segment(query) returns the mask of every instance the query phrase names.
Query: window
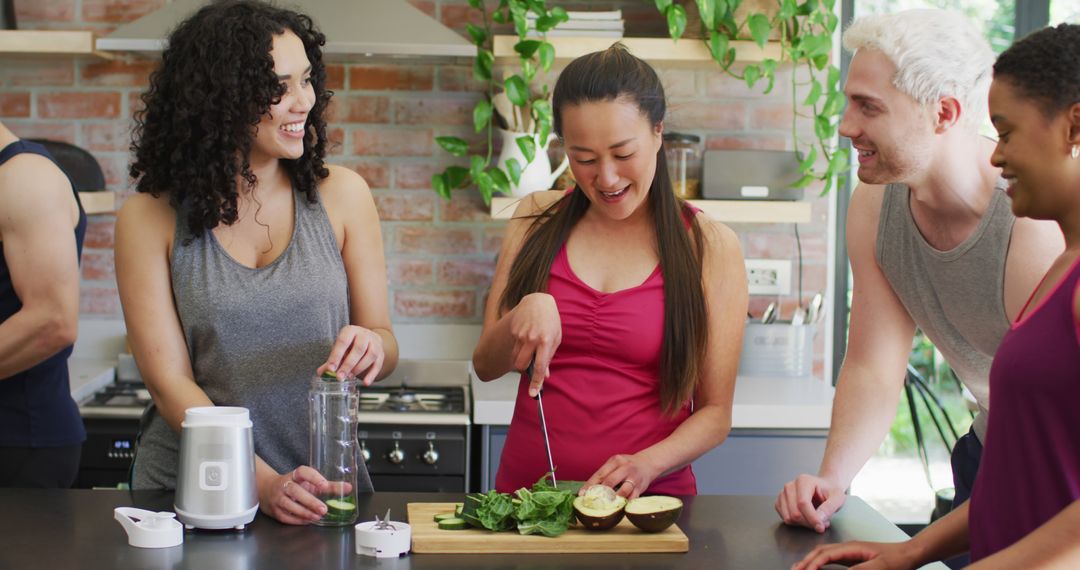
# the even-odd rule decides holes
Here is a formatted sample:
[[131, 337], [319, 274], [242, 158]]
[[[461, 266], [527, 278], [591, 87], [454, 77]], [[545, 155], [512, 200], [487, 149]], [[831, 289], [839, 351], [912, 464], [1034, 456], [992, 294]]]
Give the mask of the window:
[[1049, 21], [1050, 25], [1056, 25], [1061, 23], [1080, 24], [1080, 3], [1075, 0], [1051, 0], [1050, 7]]

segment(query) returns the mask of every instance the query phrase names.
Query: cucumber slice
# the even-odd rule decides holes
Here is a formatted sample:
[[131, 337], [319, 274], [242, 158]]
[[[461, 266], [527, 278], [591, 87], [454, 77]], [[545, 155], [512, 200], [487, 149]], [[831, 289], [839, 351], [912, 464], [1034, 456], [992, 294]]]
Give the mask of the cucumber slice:
[[460, 518], [453, 512], [445, 512], [434, 515], [434, 521], [437, 522], [450, 518]]
[[330, 519], [347, 520], [351, 518], [355, 513], [356, 507], [349, 499], [330, 499], [325, 502], [328, 509], [324, 518]]
[[463, 530], [469, 527], [469, 524], [464, 520], [455, 517], [451, 517], [438, 521], [438, 528], [442, 530]]
[[327, 380], [336, 380], [338, 377], [335, 372], [330, 370], [326, 370], [321, 374], [321, 378]]

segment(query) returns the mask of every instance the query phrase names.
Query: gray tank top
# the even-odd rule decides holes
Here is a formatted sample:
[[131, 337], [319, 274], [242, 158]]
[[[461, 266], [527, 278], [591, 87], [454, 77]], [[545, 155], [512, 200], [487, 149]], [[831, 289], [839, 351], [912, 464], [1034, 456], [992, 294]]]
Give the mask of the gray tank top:
[[[173, 294], [197, 384], [216, 405], [247, 407], [251, 412], [255, 453], [281, 474], [309, 462], [309, 429], [307, 395], [311, 378], [327, 356], [340, 329], [349, 323], [349, 303], [346, 273], [331, 224], [321, 201], [310, 205], [300, 192], [294, 192], [294, 228], [290, 243], [276, 260], [256, 270], [237, 263], [209, 231], [185, 245], [190, 236], [183, 211], [178, 212], [171, 264]], [[135, 461], [133, 482], [134, 488], [175, 488], [178, 463], [179, 437], [152, 407], [144, 417], [144, 427]], [[373, 488], [361, 461], [357, 488], [362, 493]]]
[[902, 184], [887, 185], [881, 207], [876, 245], [876, 259], [887, 279], [916, 324], [936, 346], [977, 401], [980, 409], [973, 427], [980, 440], [985, 441], [986, 413], [989, 408], [989, 372], [993, 356], [1010, 324], [1005, 309], [1003, 292], [1006, 260], [1015, 219], [1011, 211], [1011, 201], [1004, 191], [1005, 180], [999, 180], [985, 214], [974, 232], [963, 243], [948, 251], [937, 250], [926, 241], [915, 224], [909, 207], [910, 189]]

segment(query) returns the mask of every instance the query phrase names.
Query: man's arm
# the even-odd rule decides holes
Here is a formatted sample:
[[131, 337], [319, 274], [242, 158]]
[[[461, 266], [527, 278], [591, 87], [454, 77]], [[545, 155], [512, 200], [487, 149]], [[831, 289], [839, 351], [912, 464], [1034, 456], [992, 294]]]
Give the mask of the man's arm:
[[22, 305], [20, 310], [0, 324], [0, 379], [7, 378], [34, 366], [74, 343], [77, 330], [79, 303], [79, 267], [74, 231], [78, 211], [69, 180], [48, 158], [35, 155], [20, 155], [8, 161], [0, 171], [0, 241], [11, 277], [14, 290]]
[[847, 222], [847, 239], [853, 274], [853, 293], [847, 354], [839, 375], [825, 455], [817, 476], [802, 475], [787, 484], [778, 497], [776, 509], [786, 523], [807, 526], [822, 533], [828, 526], [829, 517], [844, 503], [843, 493], [857, 473], [878, 447], [892, 422], [899, 399], [915, 325], [878, 266], [875, 255], [878, 220], [884, 188], [860, 185], [853, 195]]

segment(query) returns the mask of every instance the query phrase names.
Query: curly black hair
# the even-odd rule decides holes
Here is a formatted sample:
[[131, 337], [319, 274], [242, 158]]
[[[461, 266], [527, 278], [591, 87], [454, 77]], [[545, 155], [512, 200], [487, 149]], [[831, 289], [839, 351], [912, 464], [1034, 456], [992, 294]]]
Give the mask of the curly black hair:
[[993, 67], [995, 78], [1002, 78], [1019, 90], [1026, 96], [1041, 103], [1041, 111], [1048, 118], [1080, 101], [1080, 25], [1070, 24], [1061, 24], [1055, 27], [1047, 27], [1030, 34], [1015, 43], [999, 56]]
[[159, 67], [151, 74], [147, 91], [140, 96], [145, 108], [135, 114], [130, 175], [136, 182], [136, 190], [157, 196], [165, 192], [176, 210], [187, 202], [187, 225], [193, 237], [222, 224], [237, 222], [238, 174], [252, 187], [257, 181], [248, 160], [258, 122], [285, 93], [275, 72], [271, 53], [273, 38], [289, 29], [301, 39], [312, 67], [311, 78], [316, 100], [308, 116], [303, 155], [299, 159], [282, 161], [295, 187], [304, 192], [309, 202], [316, 202], [316, 183], [330, 174], [324, 163], [327, 144], [325, 111], [333, 93], [326, 88], [326, 72], [321, 47], [326, 41], [308, 16], [253, 0], [225, 0], [210, 3], [172, 30]]

